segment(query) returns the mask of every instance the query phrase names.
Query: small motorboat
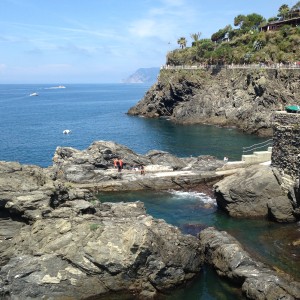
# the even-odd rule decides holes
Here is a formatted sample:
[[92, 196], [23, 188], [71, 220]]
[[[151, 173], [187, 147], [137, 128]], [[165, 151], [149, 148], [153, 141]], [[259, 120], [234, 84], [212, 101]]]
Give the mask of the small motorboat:
[[38, 96], [38, 93], [34, 92], [35, 93], [31, 93], [30, 96]]
[[286, 106], [285, 108], [286, 112], [291, 113], [300, 113], [300, 106], [298, 105], [289, 105], [291, 106]]
[[66, 130], [63, 130], [63, 134], [70, 134], [71, 132], [72, 131], [68, 129], [64, 129]]

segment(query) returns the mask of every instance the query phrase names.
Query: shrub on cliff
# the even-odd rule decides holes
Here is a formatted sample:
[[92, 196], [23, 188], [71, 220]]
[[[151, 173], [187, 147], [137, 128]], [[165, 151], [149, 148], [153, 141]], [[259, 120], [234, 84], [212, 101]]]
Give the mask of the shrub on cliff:
[[[300, 27], [293, 27], [290, 25], [284, 25], [277, 31], [260, 31], [260, 27], [267, 24], [265, 19], [259, 15], [254, 13], [247, 15], [238, 15], [234, 20], [234, 25], [239, 28], [234, 30], [230, 24], [212, 34], [211, 39], [199, 39], [195, 39], [191, 47], [186, 47], [169, 52], [167, 58], [167, 64], [172, 65], [216, 64], [225, 64], [232, 63], [236, 64], [261, 63], [288, 63], [300, 61]], [[287, 13], [285, 8], [280, 7], [278, 16], [272, 19], [272, 21], [281, 19], [285, 20], [298, 13], [300, 17], [300, 11], [295, 10], [295, 6]]]

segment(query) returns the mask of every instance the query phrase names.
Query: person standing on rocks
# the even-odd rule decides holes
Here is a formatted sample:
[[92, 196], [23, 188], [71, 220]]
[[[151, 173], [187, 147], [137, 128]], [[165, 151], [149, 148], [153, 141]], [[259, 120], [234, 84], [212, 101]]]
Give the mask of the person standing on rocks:
[[118, 172], [121, 172], [121, 168], [122, 170], [120, 160], [117, 159], [116, 162], [116, 166], [118, 170]]
[[121, 171], [123, 168], [123, 161], [120, 157], [119, 160]]
[[117, 168], [117, 164], [118, 158], [117, 158], [113, 160], [114, 166], [114, 168]]
[[145, 170], [144, 165], [141, 165], [140, 169], [141, 175], [145, 175]]

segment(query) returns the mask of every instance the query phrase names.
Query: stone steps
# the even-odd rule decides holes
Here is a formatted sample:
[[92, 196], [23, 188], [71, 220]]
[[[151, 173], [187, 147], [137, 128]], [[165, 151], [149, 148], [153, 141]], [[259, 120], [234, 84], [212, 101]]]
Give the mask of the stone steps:
[[269, 147], [267, 151], [257, 151], [253, 152], [253, 154], [246, 155], [242, 155], [242, 161], [243, 161], [247, 164], [253, 164], [267, 162], [267, 161], [271, 161], [272, 149], [272, 147]]

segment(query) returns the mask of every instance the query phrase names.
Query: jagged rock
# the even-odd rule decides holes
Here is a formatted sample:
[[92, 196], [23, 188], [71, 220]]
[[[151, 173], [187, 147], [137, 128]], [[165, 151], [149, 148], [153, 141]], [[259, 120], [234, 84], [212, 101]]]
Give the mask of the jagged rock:
[[186, 124], [207, 123], [228, 126], [235, 126], [247, 132], [268, 136], [272, 136], [272, 113], [277, 110], [282, 110], [287, 105], [300, 105], [300, 70], [245, 69], [232, 69], [218, 68], [211, 70], [161, 70], [157, 83], [151, 87], [142, 100], [129, 110], [127, 114], [140, 115], [151, 118], [162, 117], [167, 117], [174, 122]]
[[[124, 188], [127, 183], [132, 182], [132, 189], [135, 190], [137, 175], [140, 173], [130, 172], [136, 167], [145, 166], [145, 170], [151, 172], [160, 170], [163, 171], [180, 170], [184, 169], [187, 170], [210, 171], [215, 170], [225, 163], [210, 156], [200, 156], [196, 158], [179, 158], [167, 152], [155, 150], [150, 151], [145, 155], [138, 154], [126, 147], [113, 142], [101, 141], [95, 142], [85, 150], [81, 151], [71, 148], [57, 148], [53, 160], [54, 164], [52, 169], [54, 174], [54, 178], [75, 183], [96, 183], [113, 181], [122, 179]], [[114, 168], [113, 162], [115, 158], [122, 158], [126, 172], [118, 174]], [[161, 181], [153, 185], [157, 185], [161, 186]], [[144, 179], [139, 183], [143, 186]]]
[[156, 220], [146, 214], [143, 203], [134, 203], [102, 204], [95, 207], [93, 213], [75, 214], [57, 214], [56, 211], [66, 212], [65, 207], [57, 207], [47, 218], [35, 221], [31, 226], [23, 226], [18, 234], [13, 237], [10, 248], [4, 251], [4, 255], [11, 258], [0, 270], [0, 297], [7, 295], [8, 299], [41, 299], [46, 296], [56, 300], [65, 297], [76, 299], [84, 299], [118, 291], [122, 291], [139, 294], [145, 299], [154, 297], [157, 292], [174, 288], [195, 276], [201, 267], [203, 259], [200, 252], [199, 245], [195, 237], [182, 235], [179, 229], [167, 224], [162, 220]]
[[263, 264], [255, 260], [245, 251], [237, 240], [224, 231], [219, 231], [211, 227], [203, 230], [199, 235], [201, 245], [205, 254], [205, 261], [209, 264], [213, 266], [219, 275], [226, 278], [236, 285], [240, 286], [248, 299], [264, 299], [268, 300], [289, 299], [298, 299], [300, 292], [300, 283], [295, 281], [290, 277], [284, 273], [278, 274]]
[[[144, 156], [135, 153], [126, 147], [110, 142], [96, 142], [84, 151], [68, 148], [59, 148], [55, 154], [53, 167], [45, 169], [13, 163], [0, 162], [0, 267], [0, 299], [37, 299], [47, 297], [54, 299], [70, 298], [81, 299], [118, 292], [138, 295], [142, 299], [153, 298], [160, 292], [177, 287], [198, 274], [204, 258], [199, 243], [195, 237], [182, 235], [178, 229], [167, 224], [162, 220], [156, 220], [147, 215], [143, 203], [114, 204], [110, 203], [100, 204], [91, 192], [97, 182], [97, 189], [103, 190], [142, 189], [163, 189], [173, 186], [182, 188], [220, 178], [213, 170], [223, 164], [212, 157], [193, 157], [179, 159], [166, 152], [154, 151]], [[155, 162], [159, 162], [161, 167], [167, 168], [169, 164], [183, 169], [178, 171], [150, 172], [144, 176], [135, 171], [119, 174], [113, 167], [113, 159], [117, 156], [132, 164], [143, 164], [151, 166]], [[277, 192], [274, 180], [279, 184], [284, 182], [279, 173], [273, 172], [273, 180], [270, 175], [253, 188], [259, 196], [258, 189]], [[282, 221], [290, 207], [269, 201], [266, 207], [271, 213]], [[253, 277], [247, 277], [244, 284], [249, 295], [257, 295], [262, 289]], [[274, 288], [272, 275], [267, 272], [263, 278], [276, 293], [286, 284], [281, 282]], [[285, 185], [279, 200], [283, 201], [288, 189]], [[249, 171], [253, 178], [259, 178], [259, 171]], [[66, 180], [73, 176], [81, 181], [73, 183]], [[292, 283], [290, 289], [298, 288], [296, 283]], [[162, 156], [169, 162], [164, 166]], [[84, 177], [79, 173], [85, 169]], [[253, 288], [258, 286], [258, 292]], [[237, 212], [241, 208], [237, 205]], [[286, 293], [291, 293], [287, 288]], [[291, 200], [295, 206], [295, 200]]]
[[296, 219], [294, 213], [295, 205], [287, 192], [282, 188], [278, 180], [279, 172], [274, 172], [272, 168], [267, 166], [261, 166], [258, 165], [246, 168], [233, 175], [229, 176], [225, 178], [214, 186], [217, 202], [219, 207], [228, 212], [230, 216], [239, 217], [269, 217], [279, 222], [294, 222]]
[[19, 163], [11, 162], [0, 162], [0, 211], [7, 211], [11, 216], [22, 219], [27, 222], [31, 222], [43, 218], [43, 216], [56, 207], [68, 201], [79, 199], [88, 200], [92, 198], [93, 196], [90, 191], [82, 189], [80, 191], [75, 189], [69, 189], [61, 183], [53, 181], [53, 179], [49, 175], [49, 171], [36, 166], [20, 165]]

